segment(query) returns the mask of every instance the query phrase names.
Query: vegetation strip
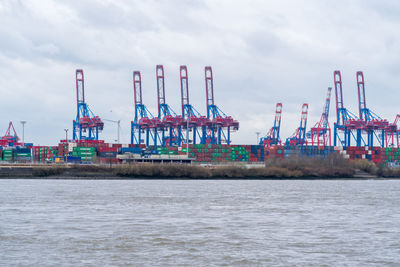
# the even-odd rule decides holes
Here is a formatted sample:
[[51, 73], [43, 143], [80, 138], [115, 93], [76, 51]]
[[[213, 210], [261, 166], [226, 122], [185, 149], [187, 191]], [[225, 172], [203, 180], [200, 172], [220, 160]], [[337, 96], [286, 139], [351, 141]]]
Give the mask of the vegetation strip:
[[267, 160], [264, 167], [252, 168], [232, 165], [226, 166], [208, 166], [173, 164], [138, 164], [130, 165], [126, 164], [120, 165], [60, 165], [23, 167], [23, 166], [10, 167], [10, 166], [0, 168], [0, 176], [4, 178], [21, 177], [56, 177], [60, 178], [65, 177], [100, 178], [145, 178], [150, 179], [165, 178], [174, 179], [178, 178], [187, 179], [222, 179], [252, 179], [275, 178], [350, 178], [358, 177], [362, 178], [365, 173], [365, 178], [378, 177], [391, 178], [400, 177], [400, 169], [390, 169], [384, 166], [378, 167], [373, 163], [366, 160], [362, 160], [351, 162], [337, 155], [332, 155], [327, 158], [317, 158], [291, 157], [283, 159]]

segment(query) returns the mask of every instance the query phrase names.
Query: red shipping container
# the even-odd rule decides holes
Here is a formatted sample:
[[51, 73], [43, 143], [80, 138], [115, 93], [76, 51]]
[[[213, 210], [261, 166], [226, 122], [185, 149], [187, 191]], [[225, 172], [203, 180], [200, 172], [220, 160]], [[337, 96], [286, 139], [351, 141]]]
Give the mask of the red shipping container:
[[98, 152], [118, 152], [118, 147], [99, 147], [98, 150]]

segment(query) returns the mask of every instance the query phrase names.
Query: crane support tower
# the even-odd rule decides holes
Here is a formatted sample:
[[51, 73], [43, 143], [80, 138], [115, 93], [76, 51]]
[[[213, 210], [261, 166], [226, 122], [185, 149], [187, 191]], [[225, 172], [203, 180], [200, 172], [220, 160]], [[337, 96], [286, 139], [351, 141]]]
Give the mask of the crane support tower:
[[4, 136], [1, 137], [0, 141], [3, 143], [17, 143], [20, 139], [17, 134], [12, 122], [10, 121], [7, 129], [4, 135]]
[[275, 145], [279, 145], [281, 144], [280, 133], [281, 120], [282, 110], [282, 103], [277, 103], [276, 106], [275, 116], [274, 123], [273, 127], [269, 130], [266, 136], [261, 138], [260, 141], [260, 145], [264, 145], [264, 147], [267, 147]]
[[182, 128], [183, 120], [182, 116], [177, 115], [173, 110], [166, 102], [165, 91], [164, 70], [163, 65], [157, 65], [156, 68], [157, 90], [158, 104], [158, 118], [160, 122], [159, 130], [161, 137], [161, 146], [177, 146], [181, 145], [182, 141]]
[[[154, 118], [154, 117], [143, 103], [142, 98], [142, 90], [141, 75], [139, 71], [133, 71], [133, 78], [134, 100], [135, 110], [134, 119], [131, 123], [131, 144], [140, 144], [144, 142], [147, 146], [151, 145], [158, 146], [158, 139], [157, 128], [160, 124], [158, 118]], [[142, 140], [142, 134], [145, 134], [145, 140]]]
[[239, 128], [239, 122], [235, 120], [230, 116], [227, 116], [215, 103], [214, 98], [213, 75], [212, 68], [209, 66], [205, 66], [205, 79], [206, 93], [207, 115], [207, 119], [212, 123], [208, 128], [211, 144], [218, 144], [225, 143], [229, 145], [231, 141], [230, 137], [231, 131], [237, 131]]
[[[192, 139], [193, 144], [197, 144], [197, 137], [201, 138], [200, 139], [200, 143], [203, 144], [207, 143], [207, 139], [209, 138], [207, 134], [207, 126], [209, 126], [210, 122], [206, 116], [202, 116], [190, 103], [189, 99], [188, 76], [187, 66], [183, 65], [180, 68], [180, 74], [181, 96], [182, 118], [183, 119], [182, 124], [182, 128], [185, 128], [187, 131], [192, 132]], [[185, 143], [190, 142], [190, 136], [188, 135], [189, 140], [184, 140]]]
[[395, 147], [399, 148], [400, 146], [399, 135], [400, 137], [400, 127], [398, 126], [400, 121], [400, 114], [397, 114], [395, 119], [393, 123], [390, 123], [385, 132], [385, 142], [386, 146], [391, 147]]
[[100, 117], [95, 116], [85, 101], [84, 80], [84, 75], [82, 69], [76, 69], [76, 82], [77, 104], [77, 113], [76, 118], [73, 122], [73, 140], [98, 140], [99, 132], [103, 130], [104, 124]]
[[367, 136], [367, 146], [372, 147], [374, 146], [374, 138], [378, 142], [381, 147], [385, 147], [385, 131], [389, 126], [388, 120], [384, 120], [373, 112], [367, 107], [366, 102], [365, 85], [363, 72], [359, 71], [356, 73], [358, 94], [359, 110], [359, 119], [362, 126], [357, 129], [357, 146], [361, 146], [361, 143], [363, 139], [362, 136], [365, 133]]
[[329, 114], [330, 106], [331, 92], [332, 88], [330, 86], [328, 89], [326, 100], [324, 106], [323, 112], [319, 121], [311, 128], [310, 132], [307, 133], [307, 135], [311, 140], [311, 144], [312, 146], [317, 145], [318, 147], [331, 146], [331, 129], [329, 123]]
[[363, 141], [361, 138], [357, 141], [356, 137], [354, 133], [357, 129], [362, 128], [362, 124], [356, 116], [344, 107], [343, 99], [343, 95], [341, 74], [339, 70], [335, 70], [334, 73], [334, 81], [336, 104], [336, 111], [337, 119], [334, 125], [334, 146], [340, 145], [345, 148], [350, 146], [352, 138], [355, 142]]
[[291, 137], [287, 138], [286, 143], [286, 145], [293, 146], [300, 146], [305, 145], [307, 144], [306, 135], [306, 130], [308, 111], [308, 104], [304, 103], [306, 104], [302, 104], [300, 125], [292, 135]]

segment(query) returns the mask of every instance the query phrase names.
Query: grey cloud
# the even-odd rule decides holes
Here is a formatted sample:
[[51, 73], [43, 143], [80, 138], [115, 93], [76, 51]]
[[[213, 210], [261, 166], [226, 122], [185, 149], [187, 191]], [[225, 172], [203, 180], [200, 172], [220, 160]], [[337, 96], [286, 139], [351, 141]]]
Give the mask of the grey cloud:
[[[188, 64], [191, 100], [201, 113], [205, 113], [204, 65], [213, 66], [216, 101], [225, 112], [241, 120], [243, 128], [232, 136], [235, 143], [246, 143], [254, 139], [254, 132], [267, 129], [271, 126], [276, 102], [284, 102], [282, 135], [289, 135], [297, 127], [301, 103], [310, 103], [310, 119], [317, 120], [321, 112], [327, 87], [332, 85], [332, 71], [341, 68], [344, 80], [345, 102], [352, 111], [356, 110], [355, 71], [364, 70], [366, 75], [368, 101], [372, 109], [384, 117], [392, 118], [397, 108], [399, 73], [398, 3], [394, 1], [251, 1], [247, 3], [235, 1], [155, 1], [65, 1], [43, 0], [39, 1], [0, 1], [0, 91], [5, 98], [15, 101], [14, 105], [8, 104], [3, 108], [14, 111], [0, 114], [0, 130], [10, 119], [19, 120], [28, 117], [32, 140], [43, 144], [53, 144], [63, 137], [63, 129], [70, 126], [75, 113], [74, 69], [83, 68], [85, 72], [87, 98], [92, 109], [103, 117], [122, 120], [125, 134], [124, 143], [129, 141], [129, 121], [133, 118], [132, 71], [137, 69], [142, 71], [145, 102], [152, 111], [156, 108], [155, 78], [154, 69], [156, 64], [165, 64], [167, 99], [176, 112], [180, 113], [179, 65]], [[108, 123], [103, 136], [108, 141], [115, 140], [115, 126]], [[333, 101], [331, 107], [331, 123], [335, 115]]]

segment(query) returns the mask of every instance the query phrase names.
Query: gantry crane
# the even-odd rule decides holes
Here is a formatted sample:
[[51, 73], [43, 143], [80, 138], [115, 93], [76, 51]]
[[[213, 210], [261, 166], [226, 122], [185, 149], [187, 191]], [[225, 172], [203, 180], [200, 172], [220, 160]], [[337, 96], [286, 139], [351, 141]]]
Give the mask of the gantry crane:
[[331, 129], [329, 123], [329, 112], [330, 106], [331, 92], [332, 88], [330, 86], [328, 89], [327, 95], [324, 106], [323, 112], [319, 121], [311, 128], [310, 132], [307, 133], [307, 137], [311, 139], [311, 144], [312, 146], [317, 145], [318, 147], [330, 145], [331, 147]]
[[357, 117], [357, 116], [352, 113], [344, 107], [343, 98], [342, 83], [341, 74], [339, 70], [335, 70], [334, 73], [334, 81], [336, 104], [336, 111], [337, 119], [334, 125], [334, 146], [338, 146], [338, 143], [345, 148], [351, 145], [351, 139], [353, 139], [357, 142], [362, 140], [360, 135], [360, 139], [357, 139], [353, 132], [358, 129], [362, 129], [363, 125]]
[[[225, 143], [229, 145], [231, 142], [230, 136], [231, 130], [235, 131], [239, 129], [239, 122], [235, 120], [230, 116], [228, 116], [215, 104], [214, 99], [213, 75], [211, 66], [206, 66], [205, 69], [206, 100], [207, 108], [207, 117], [211, 124], [208, 128], [211, 134], [209, 134], [210, 140], [212, 144], [216, 143], [218, 144]], [[217, 137], [214, 135], [217, 134]]]
[[390, 123], [386, 129], [385, 134], [385, 142], [386, 146], [391, 147], [395, 147], [399, 148], [400, 146], [400, 129], [399, 125], [400, 121], [400, 114], [397, 114], [395, 119], [393, 123]]
[[4, 135], [4, 136], [1, 137], [0, 140], [2, 143], [17, 143], [20, 139], [17, 134], [12, 122], [10, 121], [7, 129]]
[[76, 82], [77, 104], [77, 113], [76, 118], [73, 122], [73, 140], [98, 140], [99, 132], [103, 130], [104, 124], [100, 118], [93, 113], [85, 101], [84, 80], [83, 69], [76, 69]]
[[385, 147], [385, 129], [387, 129], [389, 125], [388, 121], [383, 119], [377, 115], [368, 108], [366, 104], [365, 85], [363, 72], [359, 71], [356, 74], [357, 79], [357, 83], [359, 106], [359, 113], [360, 123], [364, 127], [357, 129], [357, 146], [361, 146], [362, 137], [362, 133], [367, 133], [367, 146], [373, 147], [374, 143], [374, 139], [376, 139], [381, 147]]
[[[182, 116], [183, 120], [181, 126], [188, 131], [192, 131], [192, 136], [193, 144], [196, 144], [198, 136], [200, 139], [200, 144], [206, 144], [208, 137], [207, 132], [207, 128], [210, 124], [210, 120], [206, 116], [202, 116], [190, 103], [189, 99], [188, 78], [187, 66], [183, 65], [180, 68], [181, 97]], [[189, 140], [185, 140], [185, 142], [190, 142]]]
[[131, 123], [131, 144], [140, 144], [143, 142], [142, 137], [142, 133], [146, 133], [144, 143], [148, 146], [151, 144], [157, 147], [158, 141], [157, 126], [158, 128], [160, 124], [158, 118], [154, 118], [154, 117], [143, 103], [142, 98], [142, 90], [141, 75], [139, 71], [134, 71], [133, 74], [134, 100], [135, 110], [134, 119]]
[[158, 118], [161, 124], [159, 128], [160, 133], [161, 137], [162, 146], [171, 146], [175, 145], [179, 146], [182, 142], [182, 128], [183, 120], [182, 116], [176, 114], [170, 106], [166, 103], [165, 90], [165, 83], [164, 70], [163, 65], [157, 65], [156, 68], [157, 90], [158, 106]]
[[286, 143], [284, 144], [291, 146], [300, 146], [305, 145], [307, 144], [306, 135], [307, 116], [308, 114], [308, 104], [304, 103], [306, 104], [302, 104], [300, 125], [292, 135], [291, 137], [287, 138]]
[[281, 120], [282, 110], [282, 103], [277, 103], [276, 106], [276, 110], [275, 114], [274, 125], [268, 132], [266, 136], [261, 138], [260, 141], [260, 145], [264, 145], [266, 147], [277, 145], [281, 144], [280, 133]]

